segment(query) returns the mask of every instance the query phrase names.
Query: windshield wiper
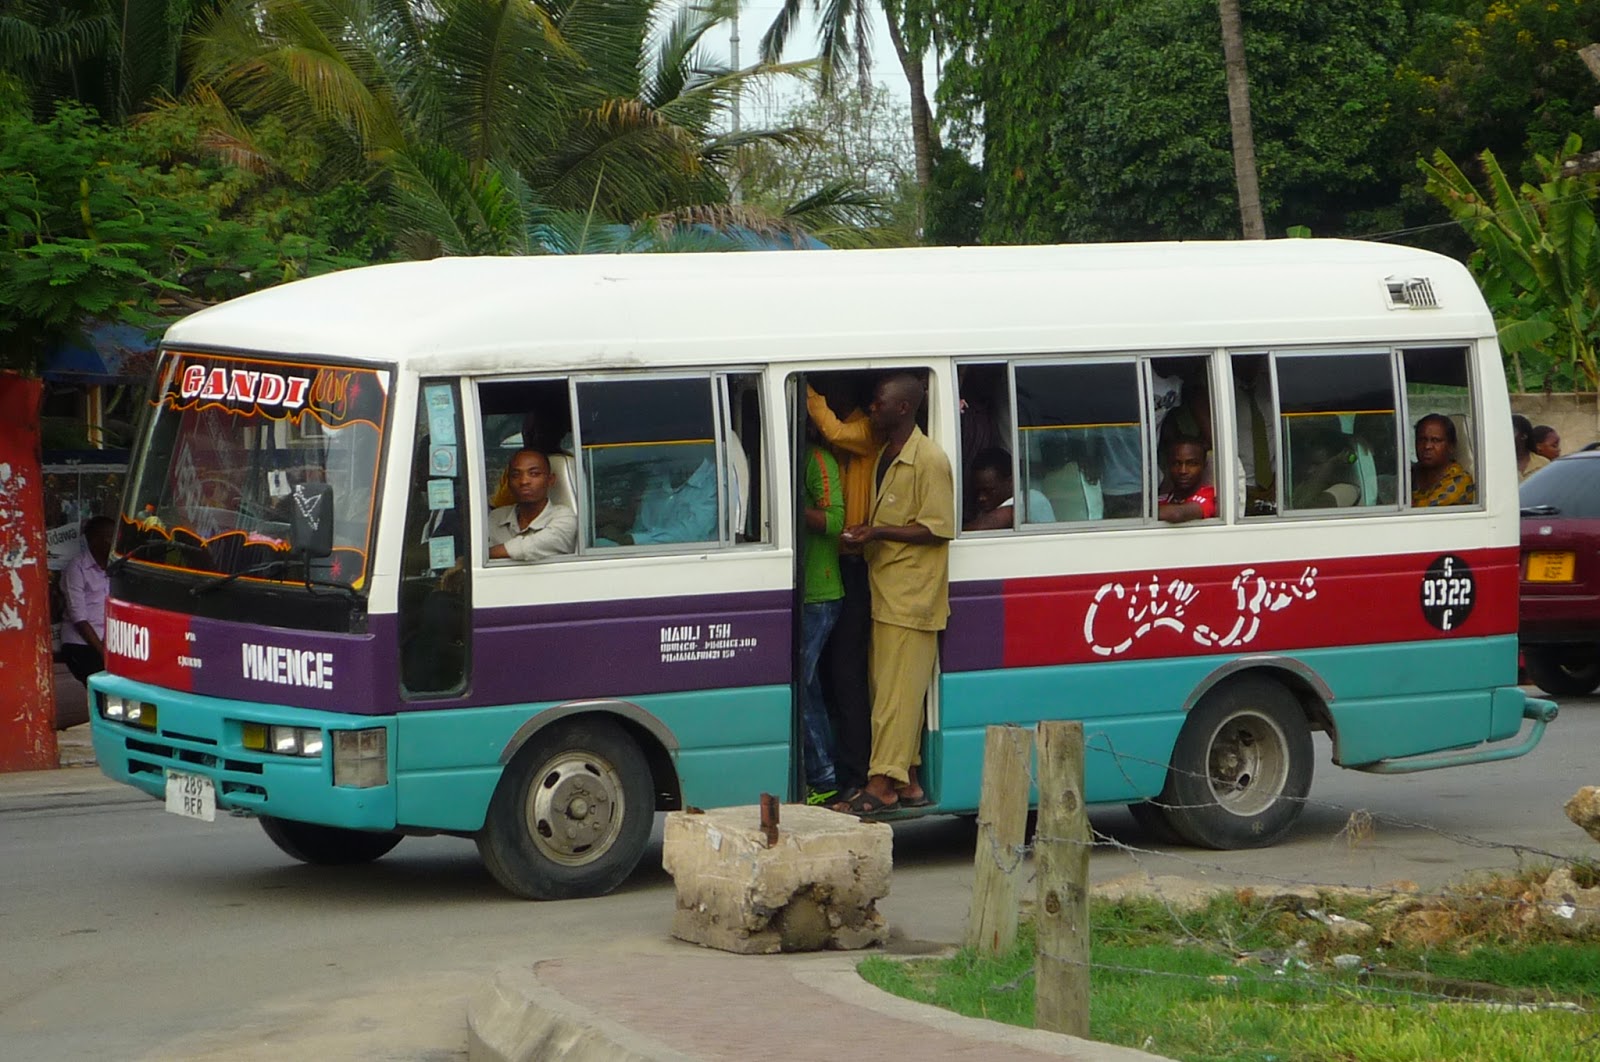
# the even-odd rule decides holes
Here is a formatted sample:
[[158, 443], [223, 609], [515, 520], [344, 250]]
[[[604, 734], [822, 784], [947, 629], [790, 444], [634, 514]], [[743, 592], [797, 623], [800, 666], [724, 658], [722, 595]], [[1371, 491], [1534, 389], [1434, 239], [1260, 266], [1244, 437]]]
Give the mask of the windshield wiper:
[[1561, 510], [1555, 506], [1547, 504], [1538, 504], [1521, 508], [1520, 515], [1524, 517], [1551, 516], [1559, 515]]
[[262, 574], [286, 567], [290, 562], [285, 559], [275, 559], [216, 578], [208, 582], [190, 588], [189, 593], [193, 598], [227, 585], [243, 577]]
[[163, 549], [171, 549], [172, 543], [164, 539], [155, 539], [138, 544], [127, 552], [123, 553], [112, 559], [106, 568], [107, 575], [114, 574], [132, 560], [147, 552], [158, 548]]

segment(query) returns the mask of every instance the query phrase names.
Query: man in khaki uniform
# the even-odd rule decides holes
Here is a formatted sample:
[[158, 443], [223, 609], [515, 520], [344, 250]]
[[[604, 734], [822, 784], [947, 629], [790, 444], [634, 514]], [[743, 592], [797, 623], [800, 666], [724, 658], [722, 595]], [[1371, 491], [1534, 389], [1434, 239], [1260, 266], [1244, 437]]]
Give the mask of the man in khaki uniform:
[[948, 545], [955, 533], [955, 509], [952, 473], [948, 458], [915, 424], [924, 395], [923, 383], [909, 373], [897, 373], [879, 381], [869, 413], [875, 435], [886, 441], [878, 453], [875, 490], [867, 523], [846, 528], [841, 539], [864, 547], [872, 596], [870, 667], [872, 694], [872, 749], [868, 783], [835, 808], [863, 815], [927, 801], [910, 773], [917, 762], [924, 700], [936, 663], [938, 635], [948, 619]]

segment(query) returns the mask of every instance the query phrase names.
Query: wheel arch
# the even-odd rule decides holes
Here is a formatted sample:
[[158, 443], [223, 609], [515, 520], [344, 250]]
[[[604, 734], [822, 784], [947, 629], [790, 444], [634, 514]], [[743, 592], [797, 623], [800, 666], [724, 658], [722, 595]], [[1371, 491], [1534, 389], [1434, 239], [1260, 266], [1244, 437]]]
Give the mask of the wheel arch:
[[621, 699], [594, 699], [566, 703], [543, 711], [525, 721], [506, 743], [498, 759], [502, 767], [509, 764], [532, 738], [552, 725], [581, 716], [603, 716], [617, 723], [639, 748], [650, 768], [657, 811], [679, 810], [682, 806], [681, 784], [675, 764], [679, 744], [671, 729], [657, 716], [636, 704]]
[[1278, 682], [1295, 697], [1311, 730], [1327, 732], [1333, 743], [1333, 762], [1340, 762], [1338, 732], [1330, 708], [1335, 696], [1327, 683], [1315, 670], [1300, 660], [1286, 656], [1262, 654], [1236, 658], [1216, 668], [1197, 684], [1184, 703], [1183, 710], [1186, 717], [1208, 692], [1244, 676], [1257, 676]]

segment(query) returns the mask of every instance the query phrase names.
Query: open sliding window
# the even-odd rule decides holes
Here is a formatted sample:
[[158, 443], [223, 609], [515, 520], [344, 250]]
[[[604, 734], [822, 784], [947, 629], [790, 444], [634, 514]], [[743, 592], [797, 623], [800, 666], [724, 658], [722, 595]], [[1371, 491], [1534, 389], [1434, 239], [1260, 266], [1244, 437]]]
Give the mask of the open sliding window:
[[[1402, 494], [1415, 508], [1430, 509], [1445, 506], [1473, 505], [1481, 502], [1480, 442], [1477, 429], [1479, 420], [1470, 383], [1472, 378], [1469, 350], [1459, 346], [1402, 349], [1398, 354], [1404, 387], [1405, 413], [1401, 428], [1402, 444], [1413, 482]], [[1447, 450], [1436, 480], [1418, 467], [1417, 439], [1425, 417], [1430, 421], [1432, 433], [1443, 437]]]
[[758, 375], [751, 373], [693, 373], [672, 375], [580, 378], [572, 383], [576, 417], [575, 445], [580, 456], [580, 522], [584, 550], [644, 549], [729, 546], [741, 542], [766, 540], [767, 518], [757, 478], [762, 468]]

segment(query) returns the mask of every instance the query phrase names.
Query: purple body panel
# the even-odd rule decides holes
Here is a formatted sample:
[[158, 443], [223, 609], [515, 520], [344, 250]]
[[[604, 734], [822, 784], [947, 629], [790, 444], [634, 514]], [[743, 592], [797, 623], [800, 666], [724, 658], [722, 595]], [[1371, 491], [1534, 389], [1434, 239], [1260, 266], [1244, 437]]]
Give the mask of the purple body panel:
[[951, 614], [946, 634], [942, 641], [941, 670], [947, 673], [953, 672], [995, 669], [1002, 667], [1005, 629], [1004, 619], [1003, 582], [999, 580], [986, 580], [951, 584], [950, 590]]

